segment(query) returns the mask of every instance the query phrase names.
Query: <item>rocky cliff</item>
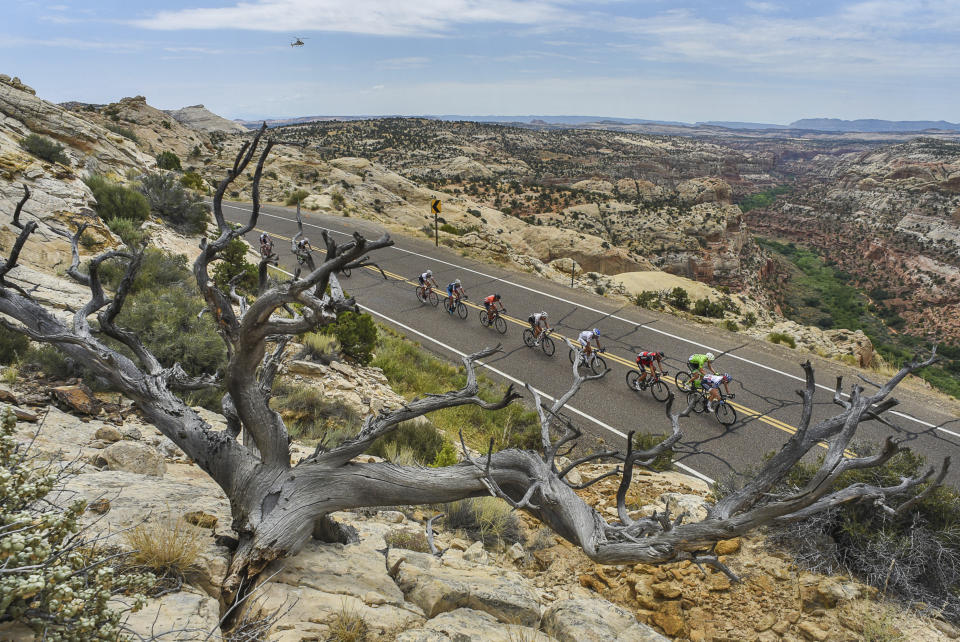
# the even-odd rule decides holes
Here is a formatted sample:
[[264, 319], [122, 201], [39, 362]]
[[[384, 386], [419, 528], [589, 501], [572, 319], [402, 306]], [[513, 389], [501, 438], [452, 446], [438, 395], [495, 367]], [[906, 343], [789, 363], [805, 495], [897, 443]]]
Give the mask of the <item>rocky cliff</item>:
[[170, 110], [166, 111], [174, 120], [193, 130], [209, 133], [214, 132], [237, 133], [247, 133], [248, 129], [236, 122], [224, 118], [206, 109], [203, 104], [185, 107], [177, 110]]

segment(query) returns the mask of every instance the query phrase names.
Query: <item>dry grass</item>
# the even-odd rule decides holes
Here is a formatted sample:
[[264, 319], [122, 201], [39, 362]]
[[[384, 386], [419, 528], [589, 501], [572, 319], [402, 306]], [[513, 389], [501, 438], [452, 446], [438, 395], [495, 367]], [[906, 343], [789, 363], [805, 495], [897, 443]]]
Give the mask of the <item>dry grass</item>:
[[308, 355], [314, 359], [331, 358], [337, 355], [340, 350], [340, 342], [335, 336], [322, 334], [315, 332], [311, 332], [302, 336], [301, 341]]
[[344, 602], [339, 612], [334, 615], [329, 624], [329, 641], [334, 642], [362, 642], [368, 639], [370, 631], [366, 620], [354, 609], [350, 607]]
[[523, 538], [516, 515], [508, 504], [499, 498], [489, 497], [482, 497], [463, 500], [448, 504], [442, 509], [446, 514], [446, 527], [450, 529], [461, 529], [467, 532], [470, 537], [487, 545], [518, 542]]
[[19, 367], [14, 364], [6, 367], [3, 371], [2, 375], [0, 375], [0, 381], [7, 384], [14, 384], [17, 380], [19, 376]]
[[393, 548], [397, 548], [419, 552], [426, 553], [430, 552], [429, 544], [424, 531], [411, 531], [403, 529], [398, 529], [392, 531], [385, 536], [385, 540], [388, 545]]
[[124, 533], [124, 538], [133, 551], [131, 559], [134, 564], [146, 567], [163, 574], [172, 572], [181, 575], [196, 561], [200, 553], [205, 547], [205, 531], [190, 524], [181, 516], [175, 519], [170, 515], [158, 521], [146, 522]]

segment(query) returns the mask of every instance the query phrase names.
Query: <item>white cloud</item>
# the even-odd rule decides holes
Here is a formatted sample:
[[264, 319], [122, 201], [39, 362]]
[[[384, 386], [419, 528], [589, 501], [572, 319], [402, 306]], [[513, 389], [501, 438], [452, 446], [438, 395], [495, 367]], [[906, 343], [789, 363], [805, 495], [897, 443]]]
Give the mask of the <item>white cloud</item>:
[[560, 0], [418, 0], [414, 2], [398, 2], [391, 0], [354, 0], [350, 2], [339, 0], [255, 0], [224, 7], [199, 8], [160, 12], [150, 17], [132, 21], [138, 27], [161, 30], [206, 29], [240, 29], [287, 32], [324, 31], [393, 36], [437, 35], [449, 30], [455, 24], [484, 22], [529, 25], [568, 21], [570, 16]]
[[430, 60], [430, 58], [415, 56], [409, 57], [391, 58], [378, 61], [378, 66], [382, 69], [414, 69], [424, 67]]
[[768, 2], [752, 1], [745, 2], [745, 6], [757, 12], [764, 13], [769, 13], [782, 10], [782, 7], [776, 4]]

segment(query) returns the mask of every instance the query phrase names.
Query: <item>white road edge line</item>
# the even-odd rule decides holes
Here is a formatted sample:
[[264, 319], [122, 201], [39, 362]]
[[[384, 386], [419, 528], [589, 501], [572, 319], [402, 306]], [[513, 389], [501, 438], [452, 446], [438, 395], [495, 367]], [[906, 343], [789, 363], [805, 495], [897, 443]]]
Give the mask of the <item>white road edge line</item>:
[[[485, 277], [489, 279], [506, 283], [512, 286], [532, 292], [611, 318], [621, 321], [633, 326], [640, 325], [633, 321], [592, 307], [512, 282], [469, 268], [416, 252], [398, 247], [394, 245], [390, 249], [418, 256]], [[740, 356], [736, 354], [726, 354], [725, 356], [739, 360], [749, 364], [787, 377], [802, 382], [803, 378], [797, 376]], [[926, 427], [938, 430], [960, 439], [960, 433], [955, 432], [901, 412], [890, 410], [889, 413], [915, 422]], [[724, 351], [644, 324], [644, 329], [712, 351], [720, 352]], [[350, 234], [318, 225], [304, 222], [304, 225], [347, 236]], [[288, 218], [261, 211], [260, 216], [264, 216], [289, 221]], [[250, 209], [224, 203], [225, 207], [248, 211]], [[817, 387], [833, 393], [833, 388], [817, 383]], [[843, 397], [848, 397], [847, 393], [842, 393]]]
[[[462, 357], [467, 354], [415, 329], [393, 319], [366, 306], [358, 304], [360, 308], [382, 318], [388, 322], [415, 334], [422, 338], [432, 342]], [[564, 408], [577, 414], [620, 437], [626, 439], [627, 435], [607, 424], [567, 404]], [[679, 462], [673, 462], [674, 465], [681, 469], [711, 485], [717, 482], [713, 479]], [[477, 364], [524, 388], [525, 383], [510, 375], [478, 360]], [[533, 388], [543, 397], [552, 401], [556, 399], [540, 390]], [[281, 268], [274, 267], [279, 271], [293, 277], [294, 275]]]

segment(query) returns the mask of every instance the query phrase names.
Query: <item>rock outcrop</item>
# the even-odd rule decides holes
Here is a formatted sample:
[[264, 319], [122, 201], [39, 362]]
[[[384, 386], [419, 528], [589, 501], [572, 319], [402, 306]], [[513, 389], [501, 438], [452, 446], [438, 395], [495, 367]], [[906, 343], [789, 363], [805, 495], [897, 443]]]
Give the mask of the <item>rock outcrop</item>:
[[166, 111], [172, 118], [189, 128], [197, 131], [206, 132], [247, 133], [248, 129], [242, 125], [219, 116], [208, 110], [202, 104], [185, 107], [180, 109]]

